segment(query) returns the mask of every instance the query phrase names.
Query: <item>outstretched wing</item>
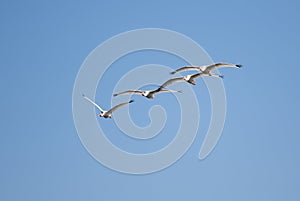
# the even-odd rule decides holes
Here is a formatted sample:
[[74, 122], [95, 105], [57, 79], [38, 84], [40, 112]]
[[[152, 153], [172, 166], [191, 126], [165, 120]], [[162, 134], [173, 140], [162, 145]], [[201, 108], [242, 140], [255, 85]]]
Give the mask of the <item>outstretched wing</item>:
[[235, 64], [228, 63], [220, 62], [222, 63], [218, 63], [210, 65], [206, 67], [207, 68], [205, 69], [210, 71], [218, 68], [227, 67], [241, 68], [242, 66], [243, 65]]
[[180, 91], [168, 89], [162, 89], [158, 90], [157, 92], [157, 90], [153, 93], [169, 93], [167, 92], [173, 93], [178, 92], [179, 93], [183, 93]]
[[134, 100], [129, 100], [131, 101], [121, 103], [115, 106], [106, 112], [107, 115], [109, 115], [113, 113], [113, 112], [121, 107], [130, 103], [134, 102]]
[[175, 82], [179, 82], [184, 81], [183, 77], [177, 77], [179, 78], [174, 78], [170, 79], [161, 85], [159, 89], [165, 88], [167, 86]]
[[180, 72], [191, 70], [198, 70], [199, 71], [202, 66], [187, 66], [180, 68], [170, 73], [170, 74], [174, 74]]
[[142, 91], [136, 90], [128, 90], [126, 91], [114, 94], [112, 95], [115, 96], [126, 94], [134, 94], [132, 93], [137, 94], [142, 94]]
[[82, 97], [83, 95], [83, 99], [84, 98], [94, 105], [96, 107], [102, 112], [104, 111], [102, 108], [89, 98], [83, 94]]
[[197, 73], [192, 75], [191, 74], [191, 79], [193, 79], [197, 78], [201, 76], [205, 76], [207, 74], [201, 73]]

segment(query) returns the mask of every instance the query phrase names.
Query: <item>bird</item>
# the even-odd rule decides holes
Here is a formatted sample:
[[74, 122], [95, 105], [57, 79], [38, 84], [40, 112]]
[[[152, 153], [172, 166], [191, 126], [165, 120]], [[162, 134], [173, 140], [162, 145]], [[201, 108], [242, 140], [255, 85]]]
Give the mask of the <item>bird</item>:
[[133, 102], [135, 101], [133, 100], [129, 100], [131, 101], [121, 103], [115, 106], [109, 110], [107, 111], [104, 110], [97, 104], [89, 98], [83, 94], [82, 96], [96, 107], [100, 110], [100, 113], [97, 115], [100, 117], [108, 118], [112, 118], [112, 114], [113, 112], [121, 107]]
[[191, 70], [197, 70], [203, 73], [209, 75], [207, 76], [211, 76], [223, 78], [224, 77], [217, 74], [212, 73], [211, 71], [218, 68], [225, 67], [229, 67], [240, 68], [243, 66], [239, 64], [224, 63], [222, 62], [220, 63], [216, 63], [211, 65], [195, 66], [186, 66], [178, 69], [170, 73], [170, 74], [174, 74], [180, 72]]
[[[193, 85], [196, 85], [196, 83], [195, 79], [201, 76], [207, 76], [207, 74], [200, 72], [202, 73], [199, 73], [188, 75], [181, 77], [173, 78], [168, 80], [160, 86], [160, 89], [162, 89], [171, 84], [175, 82], [181, 82], [185, 81]], [[211, 75], [214, 76], [222, 77], [224, 76], [218, 75]]]
[[115, 96], [126, 94], [139, 94], [147, 98], [152, 99], [156, 96], [153, 96], [158, 93], [171, 92], [171, 93], [176, 92], [182, 93], [181, 92], [181, 91], [172, 90], [168, 89], [162, 89], [160, 86], [159, 88], [151, 91], [147, 91], [135, 90], [129, 90], [114, 94], [112, 95]]

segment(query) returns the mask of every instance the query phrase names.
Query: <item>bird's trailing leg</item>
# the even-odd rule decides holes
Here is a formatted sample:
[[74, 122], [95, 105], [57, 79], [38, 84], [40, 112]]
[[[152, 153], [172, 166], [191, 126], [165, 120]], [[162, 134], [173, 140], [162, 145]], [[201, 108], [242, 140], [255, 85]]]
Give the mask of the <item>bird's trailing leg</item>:
[[196, 85], [196, 81], [193, 79], [191, 79], [187, 82], [193, 85]]
[[224, 76], [222, 75], [211, 73], [210, 72], [209, 76], [221, 78], [224, 78]]

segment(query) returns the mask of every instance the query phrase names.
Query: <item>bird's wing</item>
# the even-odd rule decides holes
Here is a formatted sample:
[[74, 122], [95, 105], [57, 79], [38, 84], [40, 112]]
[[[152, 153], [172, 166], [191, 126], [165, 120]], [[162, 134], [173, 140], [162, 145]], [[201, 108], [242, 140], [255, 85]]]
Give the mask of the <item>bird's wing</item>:
[[243, 66], [238, 64], [227, 63], [221, 62], [222, 63], [218, 63], [207, 66], [206, 69], [210, 71], [218, 68], [225, 67], [230, 67], [239, 68]]
[[137, 94], [141, 94], [142, 92], [143, 91], [135, 90], [128, 90], [126, 91], [114, 94], [112, 95], [115, 96], [116, 96], [124, 94], [130, 94], [134, 93]]
[[184, 81], [183, 77], [177, 77], [179, 78], [174, 78], [170, 79], [161, 85], [159, 89], [161, 89], [175, 82], [177, 82]]
[[104, 111], [102, 108], [89, 98], [83, 94], [83, 97], [91, 103], [96, 107], [102, 112]]
[[193, 79], [197, 78], [201, 76], [204, 76], [206, 74], [202, 73], [199, 73], [191, 75], [192, 80]]
[[187, 66], [180, 68], [170, 73], [170, 74], [174, 74], [180, 72], [191, 70], [200, 70], [200, 67], [202, 66], [197, 67], [199, 66]]
[[108, 113], [108, 115], [113, 113], [113, 112], [121, 107], [130, 103], [135, 102], [133, 100], [129, 100], [131, 101], [121, 103], [115, 106], [106, 112], [107, 115]]
[[163, 93], [168, 92], [175, 93], [173, 92], [183, 93], [180, 91], [168, 89], [161, 89], [158, 91], [154, 93]]

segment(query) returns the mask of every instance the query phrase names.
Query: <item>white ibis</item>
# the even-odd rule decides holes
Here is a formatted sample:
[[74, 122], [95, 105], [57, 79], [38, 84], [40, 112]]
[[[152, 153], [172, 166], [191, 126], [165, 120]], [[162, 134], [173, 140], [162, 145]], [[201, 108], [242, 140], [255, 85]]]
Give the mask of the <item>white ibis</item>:
[[177, 92], [181, 93], [181, 91], [172, 90], [168, 89], [162, 89], [161, 87], [155, 90], [149, 91], [133, 90], [129, 90], [122, 92], [114, 94], [113, 96], [116, 96], [126, 94], [139, 94], [145, 97], [150, 99], [154, 98], [154, 95], [158, 93], [164, 93], [169, 92], [174, 93], [172, 92]]
[[220, 78], [224, 77], [217, 74], [212, 73], [211, 71], [218, 68], [227, 67], [240, 68], [243, 66], [239, 64], [223, 63], [216, 63], [216, 64], [200, 66], [186, 66], [178, 69], [170, 73], [170, 74], [174, 74], [180, 72], [191, 70], [196, 70], [201, 72], [209, 76], [220, 77]]
[[107, 111], [104, 110], [97, 104], [89, 98], [87, 96], [83, 95], [83, 97], [91, 103], [100, 110], [100, 112], [98, 116], [101, 117], [108, 118], [112, 118], [112, 114], [113, 112], [121, 107], [133, 102], [133, 100], [129, 100], [131, 101], [121, 103], [115, 106], [109, 110]]
[[[203, 73], [195, 73], [197, 74], [188, 75], [181, 77], [174, 78], [170, 79], [161, 85], [160, 88], [164, 88], [169, 85], [175, 82], [182, 82], [184, 81], [189, 83], [193, 85], [196, 85], [196, 83], [195, 79], [201, 76], [207, 76], [207, 74]], [[222, 77], [221, 75], [217, 75], [213, 74], [212, 76]]]

